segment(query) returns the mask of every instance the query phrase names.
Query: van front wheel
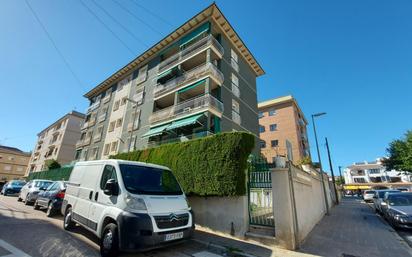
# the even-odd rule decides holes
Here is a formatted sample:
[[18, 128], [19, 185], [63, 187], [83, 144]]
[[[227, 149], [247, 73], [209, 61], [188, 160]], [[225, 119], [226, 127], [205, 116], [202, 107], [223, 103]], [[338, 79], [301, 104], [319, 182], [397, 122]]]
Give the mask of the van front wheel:
[[64, 217], [64, 228], [65, 230], [69, 230], [72, 229], [75, 225], [75, 224], [72, 220], [72, 208], [70, 207], [69, 206], [66, 210]]
[[102, 257], [113, 257], [118, 255], [118, 232], [117, 225], [112, 223], [108, 223], [110, 224], [106, 225], [103, 231], [100, 241], [100, 252]]

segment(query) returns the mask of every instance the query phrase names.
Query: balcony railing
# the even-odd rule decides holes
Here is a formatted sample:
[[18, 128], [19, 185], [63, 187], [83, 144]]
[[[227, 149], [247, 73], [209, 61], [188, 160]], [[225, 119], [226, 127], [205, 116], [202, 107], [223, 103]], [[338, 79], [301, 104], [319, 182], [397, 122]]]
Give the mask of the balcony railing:
[[97, 120], [99, 123], [105, 120], [106, 118], [107, 113], [102, 113], [104, 114], [99, 115]]
[[188, 135], [172, 138], [167, 139], [159, 141], [152, 141], [148, 142], [148, 146], [149, 148], [161, 145], [170, 143], [183, 142], [193, 139], [200, 138], [208, 136], [215, 135], [211, 132], [207, 131], [201, 131], [203, 132], [199, 132]]
[[87, 112], [90, 112], [96, 109], [100, 106], [100, 100], [94, 103], [88, 107]]
[[180, 62], [190, 57], [191, 56], [201, 52], [211, 46], [213, 46], [218, 52], [222, 57], [224, 53], [225, 52], [223, 48], [217, 40], [211, 35], [210, 35], [206, 37], [205, 37], [194, 43], [188, 47], [182, 50], [163, 61], [159, 64], [159, 70], [158, 72], [159, 74], [171, 68], [176, 65]]
[[76, 148], [79, 148], [90, 144], [91, 142], [91, 137], [86, 137], [88, 138], [81, 139], [76, 142]]
[[157, 84], [154, 90], [154, 97], [156, 98], [162, 95], [172, 91], [181, 86], [185, 84], [188, 84], [195, 81], [200, 78], [208, 75], [216, 79], [220, 85], [224, 80], [224, 75], [216, 66], [211, 63], [205, 63], [190, 70], [184, 73], [180, 76], [168, 81], [164, 84]]
[[102, 102], [105, 103], [106, 103], [110, 100], [111, 96], [111, 92], [110, 94], [108, 94], [104, 97], [102, 98]]
[[97, 142], [101, 140], [102, 134], [98, 134], [93, 137], [93, 142]]
[[209, 94], [194, 98], [193, 98], [175, 105], [155, 112], [151, 115], [149, 120], [151, 124], [178, 118], [180, 116], [182, 116], [197, 112], [203, 109], [207, 110], [206, 109], [210, 108], [215, 110], [220, 113], [223, 113], [223, 103], [214, 97]]

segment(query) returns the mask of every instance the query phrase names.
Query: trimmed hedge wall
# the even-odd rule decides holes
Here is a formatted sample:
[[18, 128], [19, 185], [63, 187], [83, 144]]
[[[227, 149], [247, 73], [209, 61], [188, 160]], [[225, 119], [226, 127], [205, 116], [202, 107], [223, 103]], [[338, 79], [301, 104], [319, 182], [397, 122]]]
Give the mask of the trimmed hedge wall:
[[230, 133], [223, 133], [203, 138], [177, 143], [162, 145], [158, 147], [135, 151], [128, 153], [121, 153], [110, 157], [113, 159], [119, 159], [146, 162], [167, 166], [172, 170], [187, 195], [211, 196], [237, 196], [246, 194], [246, 178], [247, 160], [254, 147], [255, 139], [253, 134], [242, 132], [232, 132]]
[[38, 179], [46, 179], [55, 181], [60, 180], [69, 180], [70, 175], [73, 168], [74, 167], [65, 167], [61, 168], [43, 171], [30, 173], [27, 179], [27, 180]]

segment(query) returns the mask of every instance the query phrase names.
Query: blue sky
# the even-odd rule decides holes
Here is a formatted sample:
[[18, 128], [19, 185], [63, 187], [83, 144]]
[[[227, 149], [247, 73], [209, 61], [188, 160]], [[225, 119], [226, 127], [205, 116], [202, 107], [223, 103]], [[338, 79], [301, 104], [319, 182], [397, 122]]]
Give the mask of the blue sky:
[[[412, 2], [408, 0], [387, 1], [383, 0], [354, 0], [338, 1], [324, 0], [244, 1], [227, 0], [216, 2], [267, 73], [258, 79], [258, 99], [263, 100], [289, 94], [295, 95], [308, 120], [313, 112], [328, 112], [326, 116], [319, 118], [317, 122], [319, 138], [328, 137], [336, 170], [338, 165], [345, 166], [355, 161], [372, 160], [385, 154], [385, 148], [390, 141], [401, 136], [408, 129], [412, 128]], [[79, 84], [60, 57], [23, 0], [3, 0], [0, 4], [0, 76], [1, 80], [0, 109], [0, 144], [15, 146], [27, 151], [32, 149], [38, 132], [55, 120], [72, 109], [84, 111], [88, 103], [82, 95], [178, 26], [209, 5], [211, 1], [178, 0], [174, 1], [140, 0], [83, 0], [85, 4], [118, 36], [116, 37], [105, 27], [79, 1], [28, 0], [79, 80]], [[311, 125], [309, 129], [312, 156], [317, 160]], [[324, 164], [327, 164], [325, 148], [322, 142], [321, 147]], [[109, 11], [116, 21], [107, 16], [103, 10]]]

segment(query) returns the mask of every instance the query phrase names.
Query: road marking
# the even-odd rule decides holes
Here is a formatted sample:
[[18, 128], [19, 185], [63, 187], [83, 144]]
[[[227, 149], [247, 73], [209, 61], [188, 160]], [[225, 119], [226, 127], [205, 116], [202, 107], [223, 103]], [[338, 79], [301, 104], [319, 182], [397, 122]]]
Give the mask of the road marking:
[[12, 253], [12, 254], [7, 255], [3, 256], [0, 257], [31, 257], [31, 256], [18, 249], [10, 244], [0, 239], [0, 247], [1, 247]]

